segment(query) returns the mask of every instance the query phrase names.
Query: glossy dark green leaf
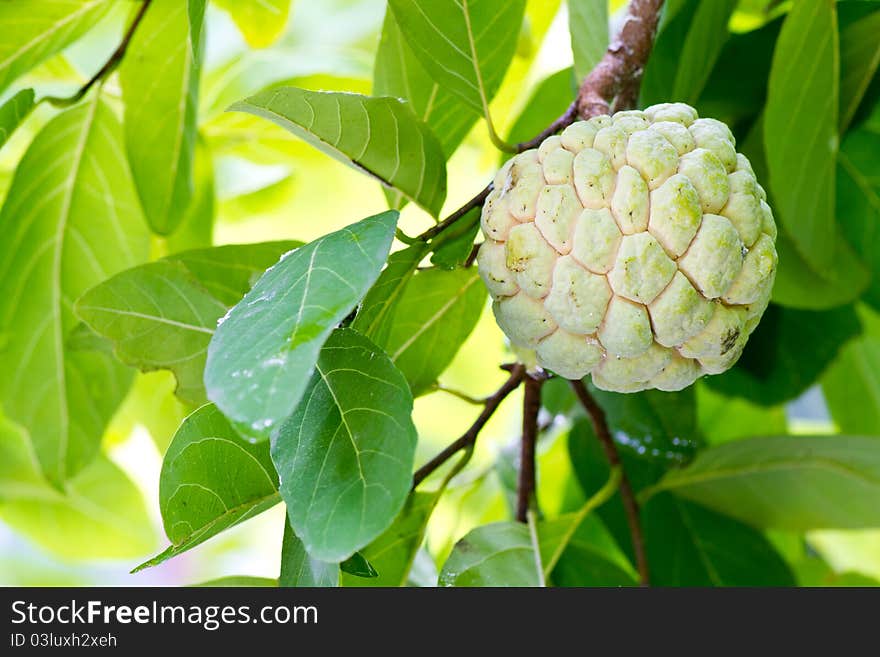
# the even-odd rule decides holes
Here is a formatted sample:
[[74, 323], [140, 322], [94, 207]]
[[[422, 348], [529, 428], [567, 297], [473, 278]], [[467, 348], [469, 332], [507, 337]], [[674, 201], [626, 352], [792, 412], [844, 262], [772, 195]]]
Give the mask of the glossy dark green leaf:
[[320, 238], [296, 250], [266, 272], [243, 299], [226, 315], [210, 341], [204, 379], [209, 398], [231, 419], [250, 435], [267, 436], [294, 412], [305, 390], [323, 344], [337, 324], [349, 314], [376, 280], [389, 251], [396, 227], [397, 211], [388, 211]]
[[434, 0], [389, 0], [389, 6], [405, 39], [425, 68], [443, 88], [456, 94], [473, 109], [481, 113], [487, 112], [488, 104], [498, 89], [514, 55], [525, 11], [526, 0], [465, 0], [453, 3], [439, 3]]
[[[195, 35], [200, 34], [205, 2], [194, 3], [177, 0], [153, 0], [131, 41], [119, 73], [125, 111], [125, 144], [134, 179], [147, 220], [154, 231], [164, 235], [171, 233], [182, 221], [192, 198], [201, 51], [201, 45]], [[193, 13], [192, 9], [199, 6], [202, 11]]]
[[268, 443], [254, 443], [242, 438], [214, 405], [205, 405], [186, 418], [174, 437], [164, 457], [160, 479], [160, 508], [166, 533], [172, 545], [159, 555], [139, 566], [135, 570], [157, 565], [194, 547], [223, 531], [261, 513], [279, 502], [278, 477], [270, 460]]
[[524, 523], [498, 522], [473, 529], [456, 544], [441, 570], [439, 581], [439, 586], [472, 587], [536, 587], [542, 585], [542, 565], [540, 555], [536, 551], [528, 528]]
[[[414, 395], [418, 396], [427, 391], [453, 359], [459, 348], [475, 326], [485, 306], [487, 293], [475, 268], [446, 270], [435, 268], [415, 272], [384, 315], [384, 319], [366, 335], [387, 353], [406, 378]], [[362, 324], [356, 321], [355, 328]]]
[[353, 577], [343, 574], [343, 586], [356, 586], [398, 587], [406, 585], [417, 553], [423, 542], [428, 521], [440, 495], [436, 492], [426, 493], [417, 491], [410, 494], [405, 505], [393, 523], [385, 532], [358, 553], [374, 567], [377, 575], [373, 578]]
[[21, 3], [5, 2], [0, 3], [0, 33], [3, 37], [0, 47], [0, 92], [20, 76], [81, 37], [108, 13], [114, 4], [113, 0], [28, 0], [27, 10], [23, 12]]
[[875, 11], [842, 27], [840, 34], [840, 67], [841, 71], [840, 88], [840, 132], [844, 133], [849, 125], [866, 91], [880, 64], [880, 11]]
[[821, 528], [853, 528], [880, 527], [880, 440], [876, 437], [836, 435], [832, 436], [777, 436], [745, 439], [714, 446], [701, 452], [688, 467], [669, 472], [651, 492], [669, 491], [758, 527], [800, 531]]
[[794, 577], [783, 559], [764, 536], [752, 528], [737, 521], [667, 494], [662, 494], [651, 499], [642, 510], [642, 520], [652, 585], [661, 586], [795, 586]]
[[21, 122], [26, 118], [35, 105], [34, 100], [35, 97], [33, 89], [22, 89], [10, 98], [0, 106], [0, 149], [2, 147]]
[[835, 3], [831, 0], [794, 3], [784, 23], [774, 52], [764, 122], [764, 138], [776, 216], [789, 233], [800, 255], [815, 269], [821, 271], [830, 268], [835, 259], [836, 224], [834, 211], [839, 89], [838, 70], [839, 61]]
[[318, 92], [292, 87], [283, 87], [263, 92], [234, 104], [230, 109], [253, 114], [278, 124], [330, 156], [374, 177], [387, 186], [397, 190], [435, 216], [439, 214], [446, 196], [446, 177], [445, 158], [441, 145], [428, 126], [415, 115], [411, 107], [395, 98], [362, 96], [358, 94], [337, 92]]
[[64, 344], [68, 333], [78, 322], [72, 308], [74, 300], [87, 289], [115, 273], [144, 261], [147, 257], [148, 237], [127, 166], [122, 154], [122, 130], [111, 108], [95, 95], [85, 103], [59, 114], [40, 131], [19, 163], [0, 216], [0, 357], [5, 369], [0, 396], [6, 415], [29, 431], [39, 463], [48, 478], [59, 486], [96, 456], [104, 428], [127, 390], [131, 377], [125, 368], [102, 352], [71, 352]]
[[694, 104], [698, 98], [727, 39], [729, 18], [736, 5], [736, 0], [716, 0], [712, 2], [701, 2], [697, 0], [687, 0], [663, 23], [645, 69], [641, 92], [641, 104], [646, 105], [673, 100]]
[[321, 561], [310, 556], [302, 543], [297, 537], [290, 526], [290, 522], [286, 520], [283, 540], [279, 584], [283, 587], [335, 587], [339, 585], [340, 577], [340, 564]]
[[771, 303], [755, 331], [751, 336], [741, 357], [735, 367], [720, 375], [706, 377], [706, 384], [727, 395], [741, 397], [764, 406], [772, 406], [795, 398], [815, 383], [846, 342], [857, 335], [861, 329], [856, 313], [851, 306], [816, 312], [783, 308]]
[[282, 479], [281, 493], [287, 505], [291, 526], [312, 557], [328, 561], [342, 561], [371, 542], [391, 525], [406, 500], [412, 481], [412, 470], [417, 434], [411, 419], [412, 397], [404, 378], [387, 356], [367, 339], [352, 329], [340, 329], [332, 334], [321, 350], [314, 372], [294, 413], [272, 440], [272, 458]]
[[844, 346], [837, 358], [822, 377], [822, 389], [832, 417], [839, 428], [844, 433], [880, 436], [880, 315], [865, 308], [860, 315], [864, 328], [864, 333]]
[[207, 350], [218, 321], [250, 288], [254, 280], [285, 253], [298, 246], [297, 242], [270, 242], [248, 245], [232, 245], [185, 252], [121, 272], [89, 290], [79, 298], [75, 307], [77, 315], [99, 334], [112, 341], [116, 356], [125, 363], [145, 371], [168, 369], [175, 373], [178, 383], [176, 393], [182, 400], [197, 405], [207, 402], [203, 378]]
[[567, 4], [572, 48], [574, 59], [574, 67], [577, 78], [582, 81], [603, 56], [608, 45], [608, 2], [604, 0], [568, 0]]
[[339, 564], [340, 571], [358, 579], [374, 579], [379, 576], [377, 572], [369, 561], [365, 558], [361, 552], [355, 552], [352, 556]]

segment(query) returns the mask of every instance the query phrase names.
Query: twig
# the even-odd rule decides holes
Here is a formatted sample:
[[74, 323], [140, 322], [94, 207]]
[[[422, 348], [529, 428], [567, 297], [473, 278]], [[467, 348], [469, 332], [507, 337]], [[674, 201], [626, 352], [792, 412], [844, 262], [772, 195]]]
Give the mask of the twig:
[[463, 264], [463, 267], [468, 268], [472, 266], [476, 260], [482, 243], [472, 245], [471, 251]]
[[619, 467], [621, 471], [621, 478], [619, 488], [630, 531], [641, 586], [649, 586], [649, 574], [638, 504], [631, 485], [622, 466], [618, 451], [608, 426], [604, 412], [581, 380], [573, 380], [570, 385], [589, 416], [595, 433], [605, 453], [607, 459], [612, 470]]
[[67, 107], [80, 101], [96, 83], [102, 80], [116, 69], [124, 57], [134, 35], [152, 1], [153, 0], [144, 0], [118, 46], [99, 70], [74, 94], [68, 97], [49, 96], [42, 99], [58, 107]]
[[452, 388], [447, 387], [439, 383], [435, 383], [430, 387], [430, 391], [443, 392], [470, 404], [477, 405], [483, 405], [487, 402], [485, 398], [482, 399], [474, 397], [463, 392]]
[[[660, 12], [664, 0], [631, 0], [623, 25], [619, 33], [609, 46], [604, 56], [582, 83], [576, 99], [563, 115], [558, 118], [532, 139], [515, 145], [516, 152], [522, 152], [538, 146], [545, 139], [578, 120], [609, 113], [611, 100], [622, 93], [621, 101], [629, 105], [638, 93], [642, 74], [653, 44]], [[482, 206], [492, 189], [492, 182], [475, 196], [441, 222], [419, 235], [417, 239], [429, 241], [444, 231], [473, 209]]]
[[515, 364], [510, 369], [510, 375], [506, 382], [494, 393], [485, 400], [484, 408], [471, 427], [459, 438], [448, 446], [423, 466], [416, 471], [413, 477], [413, 489], [460, 450], [470, 447], [475, 443], [479, 433], [506, 397], [519, 386], [525, 375], [525, 367], [520, 364]]
[[533, 503], [536, 488], [535, 473], [535, 449], [538, 432], [538, 417], [540, 406], [541, 387], [543, 383], [543, 379], [526, 376], [525, 381], [523, 405], [522, 430], [519, 476], [517, 490], [517, 500], [516, 519], [520, 522], [526, 522], [528, 513]]

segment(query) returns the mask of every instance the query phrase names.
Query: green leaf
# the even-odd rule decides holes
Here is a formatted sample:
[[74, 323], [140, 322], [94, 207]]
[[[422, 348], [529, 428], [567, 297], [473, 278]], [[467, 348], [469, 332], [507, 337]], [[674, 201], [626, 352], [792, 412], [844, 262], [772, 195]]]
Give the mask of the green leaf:
[[405, 505], [391, 526], [381, 535], [360, 551], [363, 558], [374, 567], [377, 574], [372, 580], [359, 577], [342, 576], [343, 585], [349, 587], [398, 587], [406, 585], [417, 553], [424, 539], [428, 521], [440, 494], [435, 492], [428, 493], [416, 491], [410, 494]]
[[380, 327], [387, 323], [387, 317], [404, 291], [422, 260], [428, 252], [427, 244], [419, 242], [411, 246], [391, 254], [388, 259], [387, 265], [366, 295], [354, 321], [352, 327], [368, 337], [377, 333]]
[[536, 551], [527, 526], [522, 523], [498, 522], [474, 528], [456, 544], [440, 572], [439, 586], [472, 587], [537, 587], [543, 584], [541, 557]]
[[480, 229], [481, 208], [474, 208], [464, 215], [456, 224], [455, 228], [444, 232], [432, 241], [431, 247], [433, 251], [430, 260], [432, 265], [446, 269], [453, 269], [465, 265], [473, 250], [476, 236]]
[[227, 576], [211, 580], [194, 585], [194, 586], [203, 588], [210, 587], [245, 587], [249, 588], [254, 587], [279, 587], [278, 580], [269, 578], [249, 576]]
[[227, 12], [233, 20], [251, 48], [264, 48], [270, 46], [284, 33], [290, 9], [291, 0], [215, 0], [216, 5]]
[[860, 324], [853, 308], [849, 306], [818, 312], [789, 309], [771, 304], [749, 340], [743, 353], [735, 367], [720, 375], [708, 377], [705, 382], [711, 387], [731, 396], [741, 397], [763, 406], [771, 406], [796, 398], [816, 382], [846, 342], [860, 333]]
[[340, 329], [332, 334], [321, 351], [313, 374], [294, 413], [272, 440], [272, 457], [282, 481], [281, 493], [287, 505], [291, 526], [312, 557], [327, 561], [342, 561], [368, 544], [388, 528], [404, 504], [412, 482], [412, 469], [417, 435], [411, 419], [412, 397], [405, 380], [390, 360], [369, 341], [352, 329]]
[[434, 0], [389, 0], [388, 4], [405, 39], [430, 75], [445, 89], [456, 94], [474, 110], [487, 116], [489, 102], [497, 91], [515, 52], [525, 10], [526, 0], [463, 0], [453, 3], [439, 3]]
[[674, 14], [669, 16], [660, 30], [646, 67], [642, 84], [640, 104], [647, 105], [672, 100], [695, 104], [718, 58], [727, 39], [729, 18], [736, 5], [736, 0], [715, 0], [711, 2], [701, 2], [697, 0], [687, 0]]
[[876, 38], [880, 30], [880, 10], [874, 12], [845, 26], [840, 33], [840, 68], [841, 72], [840, 87], [840, 134], [846, 131], [880, 64], [880, 39]]
[[283, 87], [259, 93], [235, 104], [229, 109], [254, 114], [278, 124], [330, 156], [374, 177], [387, 186], [397, 190], [435, 216], [439, 214], [446, 195], [446, 177], [445, 158], [441, 145], [426, 124], [417, 118], [411, 107], [395, 98], [366, 96], [340, 92], [318, 92], [292, 87]]
[[0, 520], [44, 549], [61, 558], [71, 560], [122, 559], [140, 556], [154, 548], [155, 539], [142, 495], [127, 475], [102, 454], [68, 481], [64, 494], [48, 484], [40, 473], [27, 433], [0, 416]]
[[395, 230], [398, 212], [388, 211], [322, 237], [294, 251], [264, 274], [245, 297], [226, 315], [210, 342], [204, 379], [209, 398], [234, 422], [241, 426], [249, 435], [266, 436], [293, 413], [305, 390], [323, 344], [337, 324], [349, 314], [377, 278], [389, 251]]
[[35, 138], [19, 164], [0, 216], [0, 353], [6, 374], [0, 384], [0, 395], [6, 415], [29, 431], [42, 470], [58, 486], [83, 467], [96, 455], [103, 430], [130, 383], [130, 373], [101, 352], [73, 352], [64, 345], [67, 335], [77, 322], [72, 309], [73, 301], [84, 291], [111, 275], [147, 259], [147, 235], [126, 163], [122, 156], [122, 129], [110, 108], [95, 95], [89, 102], [57, 115]]
[[169, 254], [193, 249], [211, 247], [213, 238], [216, 203], [213, 158], [205, 140], [201, 138], [196, 143], [194, 171], [194, 193], [190, 203], [180, 223], [173, 233], [165, 239], [164, 245]]
[[174, 437], [164, 457], [160, 479], [159, 503], [166, 533], [172, 545], [162, 553], [135, 568], [133, 572], [159, 564], [196, 546], [225, 530], [265, 511], [280, 501], [278, 477], [274, 470], [266, 443], [253, 443], [241, 437], [215, 406], [205, 405], [186, 418]]
[[0, 106], [0, 149], [2, 147], [21, 122], [27, 117], [35, 105], [34, 100], [34, 89], [22, 89], [10, 98]]
[[608, 0], [568, 0], [569, 29], [574, 60], [574, 69], [578, 80], [583, 80], [603, 56], [608, 45], [609, 38], [608, 31]]
[[[389, 308], [381, 322], [365, 334], [387, 353], [406, 378], [415, 397], [426, 392], [450, 363], [464, 341], [474, 328], [485, 306], [487, 293], [475, 268], [446, 270], [433, 268], [414, 273]], [[355, 329], [366, 322], [355, 322]]]
[[78, 299], [75, 308], [77, 315], [99, 334], [113, 342], [115, 354], [122, 362], [145, 371], [167, 369], [173, 371], [178, 382], [177, 396], [188, 403], [199, 405], [208, 401], [202, 380], [208, 346], [219, 320], [250, 288], [253, 281], [286, 252], [297, 246], [297, 242], [269, 242], [249, 245], [232, 245], [185, 252], [121, 272], [89, 290]]
[[860, 314], [865, 331], [863, 335], [849, 342], [843, 349], [824, 375], [822, 381], [823, 393], [834, 421], [842, 432], [851, 434], [880, 435], [880, 315], [865, 308]]
[[784, 406], [765, 407], [739, 398], [726, 396], [714, 391], [703, 382], [696, 386], [698, 418], [700, 430], [711, 445], [746, 437], [773, 434], [784, 434], [788, 430]]
[[339, 564], [340, 571], [359, 579], [373, 579], [379, 575], [368, 560], [359, 552], [355, 552], [352, 556]]
[[480, 115], [453, 93], [446, 90], [423, 65], [403, 37], [392, 12], [389, 8], [386, 13], [375, 61], [373, 84], [373, 93], [378, 96], [390, 96], [406, 99], [416, 116], [427, 125], [439, 141], [446, 159], [450, 157], [467, 134]]
[[[153, 0], [133, 38], [120, 69], [120, 79], [125, 109], [125, 143], [135, 182], [147, 220], [155, 232], [166, 235], [174, 231], [185, 215], [193, 194], [194, 182], [193, 176], [201, 49], [193, 36], [201, 30], [202, 13], [187, 12], [189, 3], [178, 0]], [[199, 24], [190, 26], [191, 18]]]
[[[528, 140], [544, 130], [548, 125], [562, 114], [571, 103], [576, 93], [577, 87], [573, 69], [569, 67], [553, 73], [539, 83], [511, 128], [508, 138], [509, 143], [516, 143]], [[504, 154], [503, 159], [507, 159], [510, 154]]]
[[286, 520], [282, 547], [281, 566], [279, 581], [281, 587], [335, 587], [339, 585], [340, 575], [340, 564], [321, 561], [310, 556], [302, 543], [293, 531], [288, 520]]
[[762, 534], [737, 521], [666, 494], [651, 499], [641, 513], [652, 586], [795, 586], [794, 576], [779, 554]]
[[836, 238], [834, 169], [838, 143], [838, 42], [835, 3], [831, 0], [794, 3], [784, 23], [775, 49], [769, 83], [764, 125], [764, 140], [776, 213], [791, 237], [801, 256], [815, 269], [822, 271], [830, 268], [836, 261], [833, 246]]
[[758, 527], [800, 531], [823, 528], [859, 528], [880, 526], [880, 440], [876, 437], [837, 435], [833, 436], [777, 436], [747, 439], [718, 445], [701, 452], [688, 467], [668, 473], [650, 493], [668, 491]]
[[848, 133], [838, 154], [836, 211], [843, 235], [861, 260], [871, 272], [872, 280], [863, 298], [875, 308], [880, 309], [880, 250], [876, 246], [880, 240], [880, 154], [880, 132], [866, 125]]
[[4, 34], [0, 47], [0, 93], [19, 77], [82, 36], [107, 14], [114, 4], [113, 0], [29, 0], [26, 11], [20, 3], [0, 2], [0, 34]]

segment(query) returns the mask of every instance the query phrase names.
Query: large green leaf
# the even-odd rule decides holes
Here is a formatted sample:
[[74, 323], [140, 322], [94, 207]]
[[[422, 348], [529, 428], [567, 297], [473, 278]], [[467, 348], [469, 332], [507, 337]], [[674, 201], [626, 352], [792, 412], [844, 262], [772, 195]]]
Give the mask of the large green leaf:
[[840, 132], [844, 134], [880, 64], [880, 11], [875, 11], [845, 26], [840, 32], [840, 67], [841, 71], [840, 88]]
[[172, 545], [159, 555], [139, 566], [135, 570], [157, 565], [198, 545], [219, 533], [259, 514], [279, 502], [278, 479], [272, 464], [267, 443], [253, 443], [242, 438], [214, 405], [205, 405], [186, 418], [174, 437], [164, 457], [160, 479], [160, 508], [166, 533]]
[[[522, 142], [530, 139], [543, 130], [553, 121], [561, 115], [571, 103], [576, 93], [575, 74], [571, 67], [553, 73], [539, 83], [512, 126], [507, 140], [512, 143]], [[503, 159], [507, 159], [510, 154], [504, 154]]]
[[28, 0], [26, 9], [21, 2], [0, 2], [0, 33], [4, 35], [0, 45], [0, 93], [17, 78], [79, 38], [106, 14], [114, 4], [113, 0]]
[[387, 323], [387, 319], [428, 251], [427, 244], [419, 242], [411, 246], [391, 254], [388, 259], [387, 265], [365, 297], [352, 326], [366, 336], [375, 336], [381, 327]]
[[35, 97], [33, 89], [28, 88], [21, 90], [10, 98], [0, 106], [0, 149], [4, 145], [14, 131], [18, 126], [28, 115], [35, 105], [34, 99]]
[[[427, 391], [449, 364], [466, 338], [471, 333], [485, 306], [486, 290], [474, 268], [446, 270], [436, 268], [416, 272], [408, 281], [404, 289], [392, 303], [381, 322], [365, 334], [387, 353], [405, 376], [415, 396]], [[367, 322], [355, 322], [356, 328]]]
[[877, 437], [837, 436], [778, 436], [746, 439], [715, 446], [701, 452], [688, 467], [668, 473], [651, 492], [669, 491], [761, 528], [772, 528], [799, 531], [822, 528], [851, 528], [880, 527], [880, 441]]
[[649, 501], [642, 511], [642, 519], [652, 584], [662, 586], [795, 586], [794, 577], [785, 562], [765, 537], [754, 529], [735, 520], [666, 494], [661, 494]]
[[210, 342], [204, 378], [208, 395], [226, 415], [250, 434], [266, 436], [293, 413], [305, 390], [323, 344], [337, 324], [348, 315], [375, 281], [386, 258], [395, 232], [397, 212], [390, 210], [320, 238], [294, 251], [264, 274], [249, 293], [226, 315]]
[[113, 342], [116, 356], [125, 363], [146, 371], [169, 368], [178, 380], [176, 394], [183, 400], [196, 405], [208, 401], [202, 380], [208, 346], [220, 318], [248, 291], [255, 280], [284, 253], [297, 246], [297, 242], [269, 242], [249, 245], [232, 245], [185, 252], [121, 272], [89, 290], [78, 299], [75, 308], [77, 315], [99, 334]]
[[484, 114], [488, 113], [488, 104], [499, 87], [515, 52], [525, 10], [526, 0], [462, 0], [458, 2], [446, 3], [433, 0], [389, 0], [389, 5], [404, 37], [425, 68], [442, 87], [456, 94], [473, 109]]
[[865, 308], [861, 316], [865, 334], [848, 343], [823, 377], [822, 384], [824, 395], [833, 419], [842, 432], [851, 434], [880, 435], [880, 315]]
[[373, 97], [341, 92], [318, 92], [292, 87], [283, 87], [259, 93], [235, 104], [229, 109], [254, 114], [276, 123], [332, 157], [374, 177], [387, 186], [399, 191], [435, 216], [439, 213], [446, 196], [446, 177], [445, 158], [441, 145], [426, 124], [417, 117], [410, 106], [392, 97]]
[[282, 481], [281, 493], [287, 505], [291, 526], [312, 557], [327, 561], [341, 561], [368, 544], [389, 527], [405, 502], [412, 480], [412, 468], [417, 434], [411, 419], [412, 397], [404, 378], [387, 356], [353, 329], [342, 329], [333, 333], [321, 350], [312, 376], [294, 413], [272, 440], [272, 457]]
[[334, 587], [339, 585], [340, 575], [340, 564], [321, 561], [310, 556], [302, 542], [293, 531], [288, 520], [286, 520], [282, 546], [281, 565], [279, 583], [281, 587]]
[[863, 298], [874, 307], [880, 310], [880, 249], [876, 248], [880, 240], [880, 132], [868, 124], [847, 134], [838, 155], [836, 209], [842, 233], [872, 274], [872, 280]]
[[125, 142], [134, 178], [145, 214], [153, 230], [161, 234], [170, 234], [183, 219], [193, 194], [194, 186], [193, 174], [201, 51], [202, 46], [194, 37], [201, 29], [204, 7], [193, 15], [187, 8], [193, 4], [179, 0], [153, 0], [130, 45], [119, 72], [125, 109]]
[[228, 12], [249, 45], [254, 48], [263, 48], [269, 46], [279, 38], [284, 31], [290, 10], [291, 0], [215, 0], [216, 5]]
[[499, 522], [474, 528], [456, 544], [440, 572], [439, 586], [474, 587], [541, 587], [543, 580], [541, 556], [536, 550], [528, 528], [524, 523]]
[[830, 268], [835, 259], [836, 225], [834, 211], [834, 181], [838, 136], [838, 42], [836, 13], [834, 0], [795, 2], [785, 21], [775, 49], [769, 83], [764, 125], [764, 135], [770, 184], [778, 217], [791, 236], [799, 252], [812, 267], [820, 271]]
[[213, 243], [214, 224], [216, 207], [213, 156], [205, 140], [200, 138], [196, 145], [194, 171], [194, 193], [186, 212], [179, 225], [172, 234], [163, 241], [167, 254], [194, 249], [210, 247]]
[[450, 157], [480, 115], [457, 96], [446, 89], [427, 71], [403, 37], [392, 13], [389, 8], [386, 14], [375, 62], [373, 85], [373, 94], [380, 96], [392, 96], [406, 99], [417, 117], [427, 124], [439, 141], [446, 157]]
[[569, 29], [574, 60], [574, 69], [578, 80], [583, 80], [603, 56], [608, 45], [608, 0], [568, 0]]
[[375, 569], [379, 576], [372, 578], [357, 577], [346, 574], [342, 576], [343, 586], [352, 587], [398, 587], [406, 585], [417, 553], [424, 539], [428, 521], [439, 497], [439, 492], [426, 493], [417, 491], [410, 494], [405, 505], [391, 526], [382, 534], [359, 552]]
[[720, 394], [702, 382], [696, 386], [698, 418], [700, 430], [710, 444], [716, 444], [745, 437], [787, 433], [787, 424], [785, 410], [782, 405], [767, 407], [742, 399]]
[[0, 392], [6, 415], [29, 431], [40, 465], [52, 483], [60, 484], [88, 463], [96, 454], [104, 427], [125, 393], [131, 376], [103, 352], [75, 352], [64, 345], [68, 334], [77, 322], [71, 305], [82, 292], [115, 273], [147, 259], [147, 235], [122, 150], [121, 128], [111, 109], [95, 96], [86, 103], [57, 116], [37, 135], [18, 166], [0, 216], [0, 351], [5, 371]]
[[0, 416], [0, 520], [41, 547], [64, 559], [116, 559], [138, 557], [154, 548], [155, 541], [150, 520], [140, 491], [117, 466], [104, 456], [99, 456], [67, 482], [66, 491], [62, 493], [48, 484], [41, 474], [26, 432]]
[[837, 355], [844, 344], [860, 332], [860, 324], [852, 305], [818, 312], [782, 308], [771, 303], [755, 332], [751, 336], [741, 357], [735, 367], [720, 375], [708, 377], [706, 381], [708, 385], [730, 396], [742, 397], [760, 405], [771, 406], [796, 398], [818, 380], [822, 373]]
[[632, 586], [636, 584], [633, 569], [599, 518], [592, 514], [582, 518], [577, 514], [566, 514], [538, 524], [539, 541], [545, 572], [555, 586]]
[[736, 5], [736, 0], [715, 0], [711, 2], [701, 2], [697, 0], [687, 0], [667, 19], [659, 32], [645, 71], [641, 91], [641, 104], [646, 105], [673, 100], [694, 104], [698, 98], [727, 39], [729, 18]]

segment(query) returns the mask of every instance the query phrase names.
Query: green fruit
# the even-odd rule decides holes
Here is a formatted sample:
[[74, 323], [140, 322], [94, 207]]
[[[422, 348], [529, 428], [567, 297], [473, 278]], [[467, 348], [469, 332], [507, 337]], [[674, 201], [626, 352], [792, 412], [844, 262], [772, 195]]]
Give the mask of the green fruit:
[[694, 109], [678, 102], [579, 121], [534, 149], [515, 156], [498, 172], [480, 218], [485, 239], [478, 256], [479, 271], [491, 294], [497, 322], [514, 345], [536, 350], [539, 365], [569, 379], [581, 378], [590, 372], [597, 387], [622, 393], [645, 389], [680, 390], [702, 375], [724, 372], [735, 363], [768, 304], [777, 264], [775, 223], [766, 196], [745, 156], [736, 152], [734, 137], [726, 125], [713, 119], [700, 119]]

